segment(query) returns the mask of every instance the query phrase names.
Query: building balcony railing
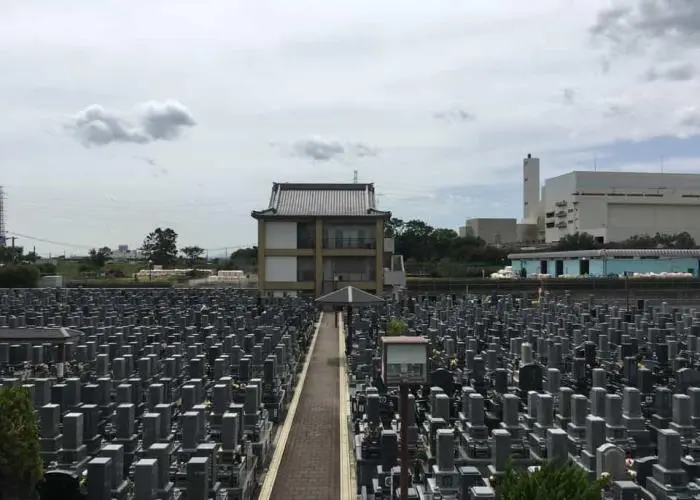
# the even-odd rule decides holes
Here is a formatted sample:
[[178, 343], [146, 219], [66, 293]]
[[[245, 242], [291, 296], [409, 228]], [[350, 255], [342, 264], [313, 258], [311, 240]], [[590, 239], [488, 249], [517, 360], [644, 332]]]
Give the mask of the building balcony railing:
[[375, 281], [376, 277], [373, 273], [363, 273], [359, 272], [355, 273], [349, 272], [341, 272], [334, 275], [324, 275], [323, 280], [328, 282], [333, 281], [339, 282], [339, 283], [351, 281], [351, 282], [370, 281]]
[[323, 243], [323, 249], [376, 249], [376, 238], [324, 238]]

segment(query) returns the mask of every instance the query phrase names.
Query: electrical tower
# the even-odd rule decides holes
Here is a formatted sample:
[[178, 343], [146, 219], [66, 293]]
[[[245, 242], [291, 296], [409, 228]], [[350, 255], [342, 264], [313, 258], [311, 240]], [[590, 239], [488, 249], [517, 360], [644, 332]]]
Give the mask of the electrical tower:
[[6, 246], [6, 224], [5, 207], [6, 199], [4, 187], [0, 186], [0, 246]]

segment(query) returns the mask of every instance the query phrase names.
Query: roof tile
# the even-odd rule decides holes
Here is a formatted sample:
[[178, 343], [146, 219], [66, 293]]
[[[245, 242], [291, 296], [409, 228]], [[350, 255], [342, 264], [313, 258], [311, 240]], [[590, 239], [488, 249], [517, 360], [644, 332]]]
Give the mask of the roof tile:
[[373, 184], [307, 184], [275, 183], [273, 186], [271, 200], [268, 208], [261, 212], [254, 212], [253, 215], [260, 214], [282, 216], [350, 216], [354, 217], [380, 215], [387, 213], [377, 210], [375, 193]]

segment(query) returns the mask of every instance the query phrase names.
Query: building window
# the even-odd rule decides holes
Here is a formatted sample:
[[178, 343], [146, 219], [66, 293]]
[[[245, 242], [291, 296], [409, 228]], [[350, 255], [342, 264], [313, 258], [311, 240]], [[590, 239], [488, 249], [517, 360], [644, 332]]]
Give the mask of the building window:
[[305, 256], [297, 257], [297, 282], [308, 281], [315, 281], [315, 257]]
[[324, 235], [323, 248], [328, 249], [376, 249], [375, 227], [371, 225], [328, 225], [324, 227]]
[[311, 249], [315, 248], [315, 222], [299, 222], [297, 225], [297, 249]]
[[325, 257], [323, 263], [323, 281], [374, 281], [376, 278], [376, 261], [374, 257]]

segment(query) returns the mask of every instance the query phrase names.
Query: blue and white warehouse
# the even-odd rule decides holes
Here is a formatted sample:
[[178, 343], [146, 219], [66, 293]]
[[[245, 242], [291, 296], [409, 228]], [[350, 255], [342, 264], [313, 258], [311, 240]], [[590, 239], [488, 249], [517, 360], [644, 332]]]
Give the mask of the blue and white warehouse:
[[590, 276], [590, 277], [656, 275], [690, 275], [698, 277], [700, 270], [700, 249], [603, 249], [601, 250], [589, 250], [554, 252], [516, 253], [508, 256], [511, 261], [513, 273], [522, 277], [544, 276], [567, 277]]

